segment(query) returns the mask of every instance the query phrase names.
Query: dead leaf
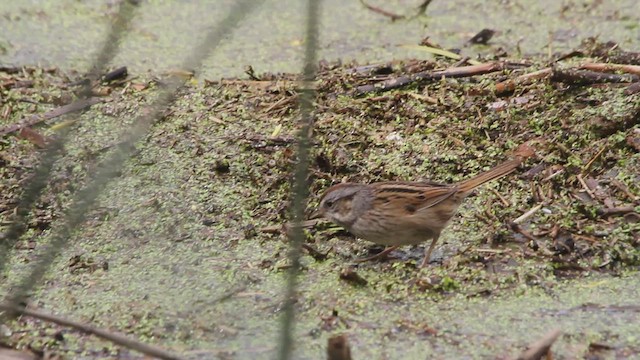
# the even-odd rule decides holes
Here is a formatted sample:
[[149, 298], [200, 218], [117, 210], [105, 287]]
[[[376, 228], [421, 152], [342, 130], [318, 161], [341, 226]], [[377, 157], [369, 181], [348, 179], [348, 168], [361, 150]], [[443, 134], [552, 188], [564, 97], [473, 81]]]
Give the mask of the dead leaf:
[[40, 148], [44, 148], [48, 142], [48, 138], [45, 136], [28, 127], [26, 127], [19, 130], [18, 137], [22, 139], [27, 140]]

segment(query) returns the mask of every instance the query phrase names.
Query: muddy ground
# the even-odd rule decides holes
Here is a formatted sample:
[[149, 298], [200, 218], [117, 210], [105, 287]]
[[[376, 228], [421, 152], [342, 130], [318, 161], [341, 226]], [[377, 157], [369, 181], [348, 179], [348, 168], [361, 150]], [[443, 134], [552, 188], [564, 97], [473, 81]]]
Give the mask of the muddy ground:
[[[341, 181], [430, 180], [447, 183], [466, 179], [505, 160], [521, 143], [530, 142], [537, 152], [516, 173], [486, 185], [469, 197], [444, 233], [431, 266], [417, 270], [424, 247], [402, 247], [389, 261], [355, 264], [354, 259], [382, 250], [326, 222], [308, 229], [296, 311], [296, 359], [322, 359], [328, 336], [347, 334], [355, 358], [509, 358], [551, 329], [560, 328], [564, 333], [553, 347], [556, 358], [625, 358], [639, 356], [640, 338], [637, 334], [640, 251], [640, 95], [629, 86], [632, 76], [621, 83], [584, 83], [554, 75], [497, 95], [496, 84], [549, 66], [548, 59], [506, 59], [496, 55], [482, 61], [512, 61], [507, 69], [483, 75], [416, 83], [396, 90], [355, 96], [354, 88], [386, 78], [452, 67], [456, 61], [447, 59], [399, 61], [365, 69], [355, 64], [323, 63], [319, 72], [313, 136], [309, 208], [313, 208], [326, 188]], [[257, 74], [256, 79], [190, 81], [146, 136], [115, 181], [111, 181], [31, 299], [32, 305], [157, 344], [192, 358], [243, 358], [273, 356], [277, 343], [289, 244], [278, 228], [286, 222], [297, 131], [297, 84], [295, 75]], [[65, 128], [74, 131], [50, 177], [48, 187], [28, 219], [28, 231], [16, 245], [1, 290], [5, 296], [58, 228], [73, 193], [82, 187], [128, 131], [133, 121], [163, 86], [163, 78], [133, 74], [126, 80], [97, 86], [93, 92], [102, 99]], [[53, 68], [24, 68], [15, 73], [0, 72], [0, 124], [4, 127], [72, 101], [78, 74]], [[0, 218], [5, 228], [11, 223], [13, 210], [39, 158], [38, 145], [58, 132], [70, 115], [31, 128], [36, 133], [6, 134], [0, 141]], [[24, 317], [7, 324], [5, 344], [20, 348], [29, 347], [75, 358], [138, 357], [136, 353], [56, 325]], [[587, 39], [575, 54], [553, 64], [556, 69], [574, 68], [584, 62], [620, 62], [627, 53], [613, 45]], [[352, 269], [363, 281], [348, 281], [339, 276], [346, 269]], [[532, 209], [532, 213], [515, 227], [513, 221]]]

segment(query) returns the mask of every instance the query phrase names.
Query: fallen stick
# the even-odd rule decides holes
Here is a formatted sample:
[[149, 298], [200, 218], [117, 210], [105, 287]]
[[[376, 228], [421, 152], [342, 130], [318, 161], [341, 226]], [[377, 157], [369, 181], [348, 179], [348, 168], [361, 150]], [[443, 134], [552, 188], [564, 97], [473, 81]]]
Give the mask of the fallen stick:
[[379, 83], [360, 86], [355, 89], [355, 95], [357, 96], [372, 92], [383, 92], [402, 87], [417, 82], [436, 81], [445, 78], [458, 78], [474, 76], [503, 70], [507, 66], [502, 62], [493, 62], [484, 64], [458, 67], [454, 67], [439, 71], [426, 71], [387, 80]]
[[538, 360], [540, 359], [549, 352], [550, 348], [557, 339], [563, 332], [559, 329], [554, 329], [546, 334], [540, 339], [530, 345], [529, 345], [528, 349], [521, 354], [515, 359], [519, 360]]
[[86, 333], [94, 335], [112, 342], [116, 344], [142, 353], [151, 356], [162, 359], [171, 360], [177, 360], [182, 359], [181, 357], [158, 347], [140, 342], [132, 339], [121, 334], [111, 332], [83, 323], [67, 319], [37, 310], [29, 309], [23, 307], [4, 304], [0, 304], [0, 309], [5, 311], [12, 312], [54, 323], [62, 326], [66, 326]]
[[[437, 48], [432, 46], [422, 45], [401, 45], [402, 47], [427, 52], [434, 55], [446, 57], [455, 60], [462, 60], [463, 56], [441, 48]], [[471, 65], [481, 65], [484, 63], [475, 60], [471, 60], [467, 57], [463, 63], [467, 62]], [[463, 65], [454, 65], [453, 68], [457, 67], [461, 67]]]
[[629, 213], [635, 212], [636, 211], [636, 207], [632, 206], [619, 206], [621, 207], [605, 208], [597, 209], [596, 212], [599, 215], [603, 217], [609, 216], [622, 215]]
[[513, 91], [520, 85], [527, 85], [532, 83], [537, 80], [544, 79], [550, 77], [553, 71], [552, 68], [545, 68], [540, 70], [526, 74], [521, 75], [513, 79], [506, 80], [495, 85], [494, 92], [497, 94], [501, 94]]
[[627, 95], [632, 95], [636, 93], [640, 92], [640, 81], [631, 84], [625, 89], [624, 94]]
[[585, 63], [580, 66], [581, 69], [593, 71], [598, 72], [617, 72], [617, 71], [631, 74], [640, 75], [640, 65], [613, 64], [603, 63]]
[[394, 21], [406, 18], [402, 15], [395, 14], [386, 10], [367, 4], [364, 0], [360, 0], [360, 3], [368, 9], [374, 12], [384, 16], [388, 17], [393, 21]]
[[518, 225], [524, 222], [542, 208], [542, 204], [538, 204], [530, 209], [526, 212], [514, 220], [513, 219], [513, 223], [518, 224]]
[[22, 351], [9, 349], [2, 346], [0, 349], [0, 359], [5, 360], [39, 360], [43, 357], [37, 356], [33, 351]]
[[0, 136], [6, 135], [22, 129], [26, 127], [31, 127], [44, 121], [51, 119], [70, 113], [82, 110], [103, 101], [101, 98], [95, 97], [79, 100], [74, 102], [40, 114], [35, 114], [19, 123], [0, 128]]
[[576, 85], [587, 85], [597, 83], [628, 83], [637, 82], [640, 78], [639, 76], [634, 74], [624, 75], [612, 74], [588, 70], [568, 69], [554, 69], [551, 77], [552, 81], [561, 82]]

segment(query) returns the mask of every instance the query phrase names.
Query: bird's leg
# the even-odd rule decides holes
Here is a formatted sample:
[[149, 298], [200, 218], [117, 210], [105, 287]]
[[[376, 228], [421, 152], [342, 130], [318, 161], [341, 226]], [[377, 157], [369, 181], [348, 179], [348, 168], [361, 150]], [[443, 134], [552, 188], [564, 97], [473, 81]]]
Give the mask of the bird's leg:
[[420, 268], [422, 268], [426, 267], [429, 263], [432, 252], [434, 249], [440, 234], [436, 234], [433, 238], [431, 243], [429, 247], [425, 253], [425, 255], [422, 262], [420, 266]]
[[381, 252], [372, 256], [371, 256], [364, 258], [357, 259], [354, 261], [358, 263], [384, 258], [390, 253], [398, 248], [398, 246], [390, 246], [392, 247], [388, 247]]

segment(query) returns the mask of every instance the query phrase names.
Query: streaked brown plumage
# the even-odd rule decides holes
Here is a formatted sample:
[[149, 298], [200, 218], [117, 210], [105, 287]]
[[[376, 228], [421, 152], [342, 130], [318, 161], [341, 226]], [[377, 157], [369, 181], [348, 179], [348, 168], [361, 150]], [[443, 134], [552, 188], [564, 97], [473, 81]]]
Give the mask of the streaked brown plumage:
[[324, 194], [314, 217], [323, 217], [343, 227], [356, 236], [378, 244], [389, 246], [381, 255], [385, 255], [399, 246], [417, 244], [433, 239], [421, 266], [426, 266], [440, 234], [465, 198], [477, 187], [487, 182], [509, 174], [522, 163], [523, 157], [518, 156], [470, 179], [451, 185], [428, 182], [382, 182], [369, 184], [351, 183], [344, 183], [333, 186]]

